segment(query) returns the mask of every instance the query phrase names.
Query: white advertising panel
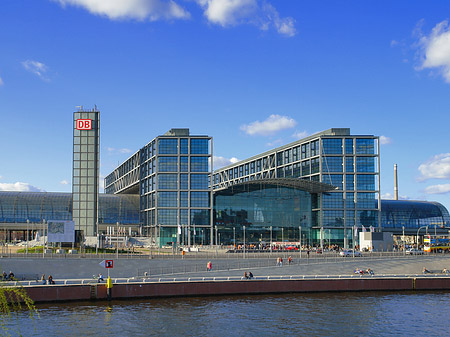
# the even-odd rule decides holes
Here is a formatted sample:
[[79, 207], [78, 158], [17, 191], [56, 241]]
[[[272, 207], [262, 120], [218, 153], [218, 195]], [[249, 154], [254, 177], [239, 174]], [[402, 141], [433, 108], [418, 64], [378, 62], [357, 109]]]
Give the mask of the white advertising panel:
[[66, 221], [48, 220], [48, 242], [75, 242], [75, 223], [72, 221]]

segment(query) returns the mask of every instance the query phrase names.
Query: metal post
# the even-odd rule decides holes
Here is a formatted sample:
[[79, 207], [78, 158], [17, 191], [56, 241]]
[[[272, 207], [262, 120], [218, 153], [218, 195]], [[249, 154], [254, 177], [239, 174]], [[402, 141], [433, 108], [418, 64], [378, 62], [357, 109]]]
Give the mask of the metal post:
[[236, 249], [236, 245], [235, 232], [235, 227], [233, 227], [233, 241], [234, 249]]
[[272, 226], [270, 226], [270, 251], [272, 254]]
[[244, 225], [243, 228], [243, 257], [245, 260], [245, 247], [246, 249], [245, 244], [245, 231], [246, 227]]
[[402, 238], [403, 252], [405, 256], [405, 228], [406, 227], [402, 226]]
[[216, 224], [215, 227], [215, 244], [218, 245], [218, 229]]
[[117, 228], [116, 233], [116, 257], [118, 260], [118, 242], [119, 244], [118, 239], [118, 230], [119, 222], [116, 222], [116, 230]]
[[26, 255], [28, 255], [28, 249], [29, 233], [29, 219], [27, 219], [27, 229], [26, 244]]
[[43, 238], [43, 258], [45, 258], [45, 219], [43, 219], [43, 236], [42, 234]]
[[302, 228], [303, 227], [299, 226], [299, 252], [300, 258], [301, 260], [302, 246], [302, 239], [301, 241], [302, 237], [301, 235]]
[[158, 224], [159, 228], [158, 237], [158, 255], [160, 255], [161, 243], [161, 224]]

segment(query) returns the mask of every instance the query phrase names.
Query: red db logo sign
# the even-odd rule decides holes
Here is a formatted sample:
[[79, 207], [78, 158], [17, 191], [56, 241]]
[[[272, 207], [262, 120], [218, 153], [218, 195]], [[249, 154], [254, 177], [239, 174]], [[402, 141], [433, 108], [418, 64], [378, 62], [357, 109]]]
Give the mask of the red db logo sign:
[[76, 129], [79, 130], [91, 130], [92, 128], [92, 120], [88, 119], [80, 119], [76, 120]]

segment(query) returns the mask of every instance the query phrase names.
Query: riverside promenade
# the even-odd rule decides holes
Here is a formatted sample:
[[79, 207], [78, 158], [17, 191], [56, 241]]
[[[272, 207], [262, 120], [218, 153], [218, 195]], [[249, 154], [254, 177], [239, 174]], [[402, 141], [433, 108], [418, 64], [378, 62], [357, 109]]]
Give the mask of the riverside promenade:
[[[400, 290], [450, 290], [450, 275], [440, 273], [445, 268], [450, 270], [450, 255], [446, 254], [425, 256], [404, 256], [400, 254], [389, 256], [372, 256], [341, 258], [337, 254], [307, 258], [293, 257], [293, 262], [289, 265], [285, 256], [283, 266], [277, 266], [277, 255], [245, 258], [221, 254], [207, 256], [193, 255], [179, 256], [158, 256], [133, 258], [106, 256], [114, 261], [114, 268], [109, 270], [113, 282], [112, 299], [177, 296], [195, 296], [214, 295], [280, 293], [294, 292]], [[60, 257], [3, 257], [0, 261], [1, 268], [7, 272], [12, 271], [17, 275], [52, 275], [56, 285], [45, 285], [34, 280], [21, 281], [30, 295], [36, 302], [82, 300], [106, 300], [106, 283], [97, 283], [95, 276], [102, 272], [106, 280], [107, 270], [98, 265], [105, 257]], [[354, 274], [354, 269], [371, 269], [375, 272], [374, 276]], [[244, 272], [253, 272], [254, 279], [248, 280], [243, 279]], [[206, 271], [206, 263], [212, 261], [212, 271]], [[433, 273], [426, 275], [421, 274], [424, 267]]]

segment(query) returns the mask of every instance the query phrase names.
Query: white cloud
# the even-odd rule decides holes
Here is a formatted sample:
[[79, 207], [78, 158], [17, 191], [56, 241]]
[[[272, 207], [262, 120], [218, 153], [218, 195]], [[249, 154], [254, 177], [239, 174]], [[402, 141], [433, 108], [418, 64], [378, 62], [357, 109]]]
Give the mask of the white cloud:
[[105, 16], [112, 20], [128, 19], [145, 20], [155, 21], [161, 19], [185, 19], [190, 17], [190, 14], [173, 0], [52, 0], [60, 3], [63, 6], [70, 5], [84, 8], [93, 14]]
[[390, 137], [385, 136], [381, 135], [379, 138], [380, 142], [381, 145], [385, 145], [390, 144], [392, 140], [391, 139]]
[[257, 26], [263, 30], [268, 30], [272, 25], [279, 33], [290, 37], [296, 35], [295, 20], [291, 17], [281, 18], [276, 9], [271, 5], [258, 0], [195, 0], [204, 10], [204, 14], [209, 22], [220, 25], [223, 27], [232, 26], [240, 24], [252, 24]]
[[381, 199], [387, 200], [391, 200], [395, 199], [395, 196], [388, 192], [389, 193], [385, 193], [381, 195]]
[[70, 183], [66, 180], [62, 180], [61, 182], [60, 180], [60, 184], [64, 185], [68, 185]]
[[45, 192], [45, 191], [41, 189], [31, 185], [27, 183], [19, 182], [15, 182], [17, 183], [0, 183], [0, 191], [9, 191], [30, 192]]
[[[381, 195], [381, 199], [386, 200], [395, 200], [395, 196], [392, 194], [388, 192]], [[400, 195], [399, 198], [399, 200], [410, 200], [410, 197], [404, 195]]]
[[439, 185], [434, 185], [426, 187], [425, 189], [425, 193], [430, 194], [441, 194], [450, 193], [450, 184], [437, 184]]
[[42, 80], [47, 81], [49, 80], [46, 75], [48, 70], [48, 67], [44, 64], [40, 62], [32, 60], [27, 60], [22, 62], [23, 67], [28, 71], [36, 75], [42, 79]]
[[298, 139], [302, 139], [308, 136], [310, 134], [306, 131], [299, 131], [301, 132], [296, 131], [292, 136], [294, 138]]
[[239, 161], [240, 160], [234, 157], [230, 158], [229, 159], [224, 157], [218, 156], [214, 156], [213, 161], [214, 169], [218, 169], [235, 163]]
[[261, 122], [257, 121], [251, 123], [247, 125], [242, 125], [240, 128], [241, 130], [250, 135], [264, 135], [262, 136], [272, 135], [279, 131], [286, 129], [293, 128], [297, 124], [295, 120], [286, 116], [282, 116], [273, 114], [269, 116], [266, 120]]
[[133, 152], [131, 150], [126, 148], [122, 148], [118, 149], [119, 148], [108, 147], [107, 149], [108, 153], [113, 154], [125, 154]]
[[1, 77], [0, 78], [0, 86], [4, 85], [4, 83]]
[[448, 21], [444, 20], [436, 25], [428, 36], [419, 32], [420, 39], [418, 44], [421, 63], [417, 70], [421, 70], [426, 68], [431, 69], [438, 69], [444, 78], [446, 82], [450, 83], [450, 29]]
[[418, 168], [422, 175], [421, 180], [432, 179], [450, 179], [450, 153], [443, 153], [445, 154], [440, 154], [433, 157], [425, 163], [421, 164]]

